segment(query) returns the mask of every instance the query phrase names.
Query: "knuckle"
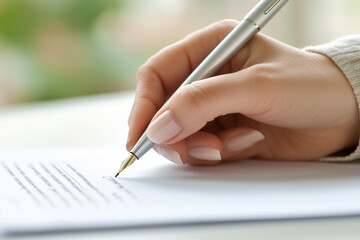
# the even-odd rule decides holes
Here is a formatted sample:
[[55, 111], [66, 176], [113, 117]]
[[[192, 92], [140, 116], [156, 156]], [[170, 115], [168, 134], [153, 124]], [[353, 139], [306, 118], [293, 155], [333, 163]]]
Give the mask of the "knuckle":
[[203, 109], [208, 107], [209, 103], [209, 99], [207, 91], [204, 88], [201, 84], [198, 84], [201, 82], [194, 82], [191, 84], [187, 85], [183, 87], [182, 91], [180, 91], [179, 98], [183, 103], [184, 105], [193, 109]]
[[213, 24], [212, 26], [215, 31], [217, 41], [220, 42], [238, 23], [238, 21], [230, 19], [224, 19]]
[[229, 28], [233, 29], [239, 22], [237, 20], [233, 19], [222, 19], [224, 20], [220, 20], [214, 24], [220, 28]]
[[137, 101], [139, 101], [148, 105], [153, 106], [157, 109], [161, 108], [159, 103], [164, 101], [163, 96], [164, 98], [164, 94], [160, 80], [156, 78], [158, 77], [153, 73], [153, 69], [147, 64], [143, 64], [145, 65], [140, 66], [136, 74], [136, 97]]
[[151, 90], [158, 92], [161, 90], [161, 85], [160, 80], [157, 75], [154, 71], [152, 67], [147, 64], [143, 64], [145, 65], [140, 66], [136, 74], [136, 93], [140, 95], [148, 92]]
[[265, 83], [265, 85], [268, 80], [269, 82], [269, 78], [268, 71], [267, 67], [260, 64], [257, 65], [252, 68], [251, 76], [252, 74], [252, 81], [254, 81], [257, 83], [255, 84], [260, 84]]
[[251, 91], [256, 95], [255, 102], [253, 102], [253, 106], [254, 106], [252, 110], [254, 115], [263, 115], [271, 111], [274, 105], [275, 98], [280, 94], [279, 90], [279, 85], [274, 76], [274, 70], [270, 67], [263, 65], [259, 65], [254, 67], [250, 73], [250, 77], [248, 79]]
[[156, 111], [160, 109], [160, 105], [159, 107], [156, 103], [150, 96], [146, 95], [141, 95], [143, 96], [138, 96], [137, 98], [137, 102], [143, 105], [143, 106], [147, 106], [148, 109], [152, 109], [152, 110]]
[[137, 83], [139, 81], [141, 81], [148, 78], [146, 76], [150, 75], [149, 74], [149, 71], [151, 71], [151, 68], [148, 67], [147, 64], [142, 64], [144, 65], [141, 65], [138, 69], [136, 73], [136, 79]]

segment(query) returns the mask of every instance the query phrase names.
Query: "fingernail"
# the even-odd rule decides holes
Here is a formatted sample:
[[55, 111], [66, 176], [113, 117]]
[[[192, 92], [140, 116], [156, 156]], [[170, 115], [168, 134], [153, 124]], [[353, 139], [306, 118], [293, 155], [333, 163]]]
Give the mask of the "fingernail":
[[160, 144], [172, 138], [178, 134], [182, 129], [180, 125], [176, 123], [169, 109], [163, 113], [154, 121], [150, 124], [147, 130], [147, 135], [149, 139], [153, 142], [157, 144]]
[[162, 147], [158, 145], [155, 145], [154, 148], [155, 151], [162, 156], [173, 162], [177, 164], [184, 164], [181, 159], [179, 153], [174, 150], [171, 149], [167, 147]]
[[206, 160], [221, 160], [221, 157], [220, 152], [218, 149], [209, 147], [195, 147], [188, 150], [188, 155], [192, 157], [192, 158]]
[[228, 151], [233, 152], [237, 152], [245, 149], [250, 147], [256, 143], [264, 139], [264, 135], [260, 132], [255, 130], [250, 130], [235, 136], [228, 141], [226, 145]]

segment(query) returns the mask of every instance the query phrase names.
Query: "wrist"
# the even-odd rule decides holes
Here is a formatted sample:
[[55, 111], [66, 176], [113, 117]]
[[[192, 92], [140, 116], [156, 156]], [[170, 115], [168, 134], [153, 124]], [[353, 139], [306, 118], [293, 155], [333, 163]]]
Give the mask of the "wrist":
[[333, 63], [343, 74], [346, 80], [348, 81], [354, 100], [356, 106], [354, 110], [355, 112], [355, 116], [351, 122], [344, 131], [347, 131], [349, 136], [347, 145], [342, 151], [320, 160], [335, 161], [347, 161], [360, 158], [359, 131], [359, 125], [360, 119], [359, 115], [360, 99], [360, 35], [352, 35], [350, 36], [342, 37], [332, 42], [321, 45], [308, 47], [304, 49], [311, 52], [318, 53], [329, 58]]

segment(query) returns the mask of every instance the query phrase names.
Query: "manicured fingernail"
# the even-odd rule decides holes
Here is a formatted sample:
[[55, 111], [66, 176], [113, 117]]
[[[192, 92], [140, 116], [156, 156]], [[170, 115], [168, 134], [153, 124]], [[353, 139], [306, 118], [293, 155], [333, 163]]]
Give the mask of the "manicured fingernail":
[[206, 160], [221, 160], [221, 157], [220, 152], [218, 149], [209, 147], [195, 147], [188, 150], [188, 155], [192, 157], [192, 158]]
[[228, 141], [226, 145], [228, 151], [233, 152], [237, 152], [245, 149], [250, 147], [256, 143], [264, 139], [264, 135], [260, 132], [255, 130], [250, 130], [235, 136]]
[[149, 139], [153, 142], [157, 144], [161, 144], [177, 135], [182, 129], [180, 125], [174, 120], [172, 113], [168, 110], [163, 113], [154, 121], [150, 124], [147, 130], [147, 135]]
[[155, 145], [154, 148], [155, 151], [164, 157], [173, 162], [177, 164], [184, 164], [181, 159], [179, 153], [172, 149], [167, 147], [162, 147], [158, 145]]

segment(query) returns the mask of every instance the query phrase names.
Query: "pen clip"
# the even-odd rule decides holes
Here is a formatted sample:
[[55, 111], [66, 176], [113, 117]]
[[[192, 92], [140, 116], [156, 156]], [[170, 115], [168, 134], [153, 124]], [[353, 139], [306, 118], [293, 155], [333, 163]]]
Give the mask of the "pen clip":
[[281, 0], [276, 0], [265, 10], [264, 14], [268, 14], [280, 1]]

